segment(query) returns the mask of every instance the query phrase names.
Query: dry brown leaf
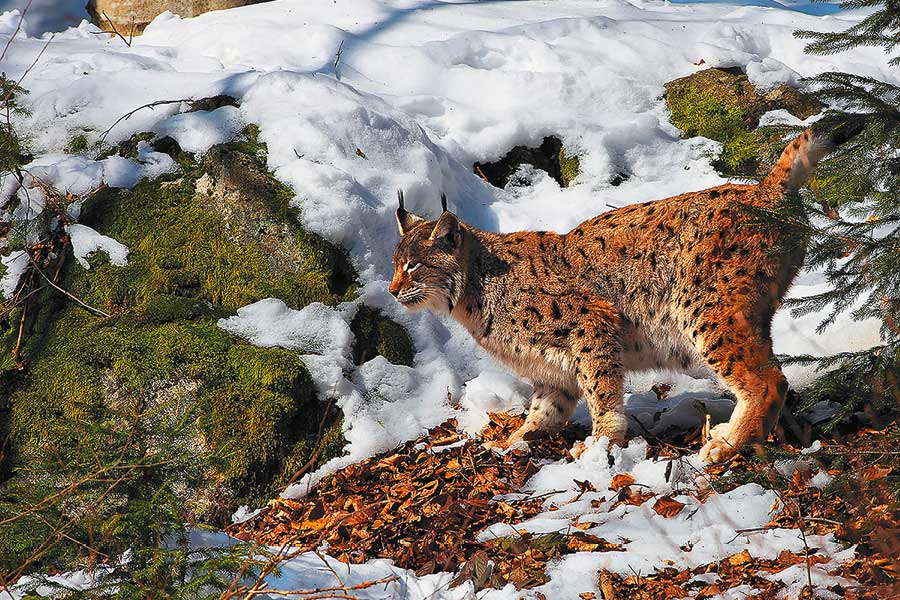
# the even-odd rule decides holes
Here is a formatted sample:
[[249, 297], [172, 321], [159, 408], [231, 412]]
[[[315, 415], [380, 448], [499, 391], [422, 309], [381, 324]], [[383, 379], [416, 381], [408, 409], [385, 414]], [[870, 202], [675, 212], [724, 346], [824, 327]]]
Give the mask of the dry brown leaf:
[[619, 473], [614, 476], [611, 481], [609, 486], [614, 492], [634, 484], [635, 480], [631, 474], [627, 473]]
[[669, 496], [663, 496], [658, 499], [652, 508], [656, 513], [665, 518], [671, 518], [679, 514], [684, 509], [685, 504]]
[[879, 465], [870, 465], [862, 469], [861, 475], [862, 481], [872, 481], [884, 478], [886, 476], [893, 470], [891, 467], [882, 467]]
[[730, 556], [727, 560], [730, 564], [735, 566], [745, 564], [750, 562], [753, 560], [751, 555], [746, 549], [740, 553]]

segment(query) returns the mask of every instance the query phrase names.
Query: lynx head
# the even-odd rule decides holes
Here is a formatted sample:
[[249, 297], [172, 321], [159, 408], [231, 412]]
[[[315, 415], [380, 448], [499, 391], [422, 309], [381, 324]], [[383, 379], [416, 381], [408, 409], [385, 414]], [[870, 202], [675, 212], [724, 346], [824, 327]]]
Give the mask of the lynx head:
[[428, 221], [405, 210], [403, 203], [403, 194], [401, 190], [398, 194], [399, 204], [396, 216], [401, 238], [393, 254], [394, 274], [388, 291], [403, 305], [410, 310], [429, 308], [436, 312], [450, 312], [458, 301], [466, 280], [463, 253], [465, 231], [457, 217], [447, 210], [446, 197], [442, 195], [442, 213], [436, 221]]

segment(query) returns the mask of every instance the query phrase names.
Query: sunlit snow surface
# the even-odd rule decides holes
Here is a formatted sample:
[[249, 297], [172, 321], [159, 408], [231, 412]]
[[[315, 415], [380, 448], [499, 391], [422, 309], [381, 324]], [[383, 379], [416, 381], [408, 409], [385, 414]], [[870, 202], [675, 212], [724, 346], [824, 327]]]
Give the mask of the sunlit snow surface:
[[[522, 405], [530, 391], [476, 347], [462, 328], [428, 313], [405, 313], [386, 292], [397, 235], [393, 215], [396, 189], [407, 190], [407, 207], [429, 218], [438, 214], [440, 192], [447, 192], [452, 210], [474, 225], [490, 230], [547, 229], [565, 232], [587, 217], [617, 207], [717, 185], [725, 181], [710, 168], [708, 156], [719, 144], [702, 138], [683, 139], [669, 121], [661, 96], [664, 82], [709, 66], [741, 66], [760, 87], [793, 82], [820, 72], [839, 69], [900, 83], [880, 49], [865, 48], [826, 57], [805, 56], [794, 29], [841, 30], [864, 16], [857, 12], [812, 17], [820, 5], [799, 4], [791, 11], [765, 0], [753, 4], [673, 4], [643, 0], [468, 1], [282, 0], [182, 20], [162, 14], [131, 47], [85, 23], [57, 34], [23, 85], [32, 92], [24, 100], [31, 114], [16, 116], [16, 125], [28, 133], [40, 177], [61, 189], [82, 194], [102, 182], [125, 186], [175, 168], [170, 159], [141, 146], [137, 160], [112, 158], [96, 162], [61, 151], [73, 136], [84, 133], [91, 143], [128, 111], [147, 103], [229, 94], [241, 100], [241, 107], [182, 114], [178, 102], [139, 111], [111, 129], [110, 143], [147, 129], [176, 138], [183, 148], [197, 153], [230, 137], [246, 123], [258, 123], [271, 170], [294, 189], [304, 225], [348, 249], [364, 283], [361, 298], [406, 326], [416, 343], [415, 369], [392, 365], [379, 357], [354, 370], [350, 357], [353, 305], [289, 307], [274, 298], [246, 307], [220, 325], [257, 344], [288, 347], [303, 355], [323, 395], [333, 395], [346, 415], [347, 455], [330, 462], [285, 492], [301, 496], [324, 474], [414, 437], [453, 415], [474, 433], [488, 411]], [[734, 537], [734, 530], [766, 525], [774, 497], [762, 488], [745, 487], [666, 521], [644, 506], [604, 513], [575, 503], [524, 525], [535, 530], [565, 526], [566, 519], [596, 520], [604, 538], [619, 533], [630, 540], [627, 554], [572, 554], [553, 568], [554, 579], [543, 588], [548, 597], [563, 598], [594, 589], [597, 568], [648, 571], [670, 559], [685, 567], [748, 548], [755, 556], [797, 546], [797, 532], [776, 530]], [[714, 382], [685, 375], [647, 374], [631, 378], [628, 410], [652, 431], [699, 418], [701, 401], [717, 418], [726, 419], [731, 406]], [[496, 190], [471, 173], [472, 162], [495, 159], [516, 144], [536, 144], [552, 133], [581, 157], [582, 172], [573, 186], [562, 190], [550, 178], [537, 176], [533, 186]], [[572, 478], [595, 480], [599, 490], [614, 471], [629, 471], [652, 488], [665, 487], [663, 464], [644, 460], [637, 440], [610, 466], [599, 445], [571, 464], [546, 465], [526, 487], [534, 493], [573, 488]], [[775, 351], [820, 353], [865, 347], [877, 341], [877, 326], [842, 319], [822, 337], [813, 333], [820, 314], [794, 319], [782, 311], [775, 317]], [[348, 584], [400, 572], [389, 598], [469, 598], [472, 590], [446, 590], [449, 574], [418, 578], [381, 560], [358, 566], [334, 565]], [[331, 585], [334, 577], [315, 556], [304, 556], [287, 566], [277, 587]], [[46, 36], [15, 39], [2, 68], [17, 79], [42, 49]], [[0, 42], [4, 43], [19, 22], [16, 12], [0, 15]], [[821, 276], [804, 274], [792, 294], [820, 290]], [[674, 385], [669, 400], [660, 404], [648, 387], [662, 380]], [[10, 294], [19, 265], [12, 259], [1, 289]], [[508, 588], [478, 597], [513, 598], [520, 594]], [[809, 372], [791, 370], [792, 384], [803, 385]], [[631, 177], [616, 188], [608, 181], [622, 171]], [[815, 544], [834, 555], [838, 548], [826, 538]], [[384, 598], [385, 590], [359, 591], [360, 597]], [[450, 408], [447, 394], [464, 405], [462, 412]], [[678, 547], [689, 540], [695, 549], [685, 554]], [[40, 27], [28, 25], [24, 31], [39, 36]], [[30, 216], [42, 207], [28, 203]]]

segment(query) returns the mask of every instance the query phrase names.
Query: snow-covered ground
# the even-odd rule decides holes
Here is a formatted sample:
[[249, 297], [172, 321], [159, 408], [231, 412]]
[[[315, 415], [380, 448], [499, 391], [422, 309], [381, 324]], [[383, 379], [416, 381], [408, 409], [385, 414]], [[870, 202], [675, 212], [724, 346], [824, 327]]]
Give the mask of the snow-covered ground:
[[[440, 192], [447, 192], [452, 210], [474, 225], [491, 230], [545, 229], [565, 231], [589, 216], [617, 207], [721, 184], [707, 157], [718, 143], [700, 138], [684, 140], [669, 122], [662, 96], [664, 82], [710, 66], [742, 66], [755, 84], [767, 87], [838, 68], [900, 84], [900, 74], [877, 48], [863, 48], [828, 57], [806, 56], [794, 29], [841, 30], [864, 16], [858, 12], [829, 13], [834, 5], [756, 3], [671, 3], [653, 0], [459, 0], [280, 0], [186, 19], [162, 14], [131, 47], [85, 23], [57, 34], [24, 82], [30, 114], [16, 117], [37, 156], [31, 170], [61, 189], [81, 194], [102, 182], [124, 186], [174, 167], [171, 159], [143, 147], [136, 162], [116, 157], [99, 162], [63, 153], [69, 139], [83, 133], [92, 142], [128, 111], [149, 102], [231, 94], [242, 106], [181, 114], [177, 103], [142, 110], [114, 127], [107, 138], [111, 143], [149, 129], [175, 138], [188, 151], [199, 152], [234, 135], [245, 123], [256, 123], [267, 146], [270, 170], [295, 190], [304, 225], [348, 249], [364, 283], [361, 298], [406, 326], [417, 344], [415, 368], [391, 365], [379, 357], [344, 375], [350, 367], [352, 305], [294, 309], [273, 298], [244, 308], [220, 325], [258, 344], [284, 346], [303, 355], [323, 393], [335, 395], [346, 416], [348, 454], [331, 462], [285, 492], [301, 495], [324, 474], [414, 437], [453, 415], [475, 430], [484, 412], [521, 403], [529, 392], [474, 345], [461, 327], [427, 313], [407, 314], [387, 295], [391, 253], [397, 238], [393, 215], [397, 188], [406, 190], [407, 208], [430, 218], [438, 213]], [[644, 374], [631, 379], [628, 406], [649, 428], [700, 415], [696, 402], [704, 400], [715, 416], [725, 418], [731, 406], [714, 382], [682, 375]], [[538, 145], [545, 135], [557, 135], [580, 159], [582, 172], [572, 186], [563, 189], [540, 171], [528, 186], [493, 189], [471, 172], [472, 162], [496, 159], [516, 144]], [[720, 544], [737, 529], [765, 525], [773, 501], [763, 489], [750, 489], [721, 501], [745, 515], [713, 532], [716, 506], [702, 509], [707, 518], [661, 531], [677, 540], [696, 535], [730, 554], [749, 547], [754, 554], [784, 548], [793, 533], [763, 532]], [[877, 324], [841, 321], [824, 335], [816, 335], [817, 314], [795, 319], [782, 312], [775, 317], [775, 351], [818, 354], [864, 347], [877, 341]], [[571, 465], [547, 465], [529, 489], [569, 489], [572, 478], [608, 477], [599, 447]], [[18, 79], [49, 39], [38, 19], [11, 46], [1, 69]], [[547, 597], [568, 597], [562, 582], [582, 572], [587, 579], [577, 591], [591, 590], [598, 557], [574, 555], [560, 564]], [[446, 591], [442, 575], [418, 580], [405, 573], [403, 598], [467, 597], [465, 591]], [[662, 565], [667, 553], [638, 544], [633, 557], [616, 564], [646, 570]], [[322, 576], [303, 564], [285, 570], [283, 586], [312, 587]], [[653, 519], [636, 509], [614, 526], [624, 531], [646, 523], [648, 535], [658, 536]], [[352, 568], [348, 581], [363, 580], [393, 568], [380, 562]], [[792, 292], [803, 295], [819, 288], [820, 275], [803, 274]], [[16, 29], [18, 11], [0, 15], [0, 44]], [[124, 256], [128, 250], [81, 230], [81, 239]], [[648, 389], [656, 381], [674, 385], [670, 399], [662, 405]], [[637, 445], [617, 458], [622, 471], [640, 467]], [[450, 407], [446, 396], [462, 399], [471, 381], [463, 415]], [[803, 385], [810, 373], [795, 368], [788, 375], [794, 385]], [[10, 268], [0, 288], [7, 291], [20, 269]], [[620, 186], [609, 184], [616, 173], [630, 174]], [[819, 546], [836, 553], [833, 543], [824, 539]], [[509, 589], [489, 597], [516, 597]]]

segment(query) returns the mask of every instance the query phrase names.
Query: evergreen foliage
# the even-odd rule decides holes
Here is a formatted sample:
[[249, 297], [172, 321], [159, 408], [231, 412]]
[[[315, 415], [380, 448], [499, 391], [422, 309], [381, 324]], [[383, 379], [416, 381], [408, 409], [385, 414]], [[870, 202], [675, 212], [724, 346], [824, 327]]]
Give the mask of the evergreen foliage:
[[[875, 11], [856, 24], [841, 32], [819, 32], [804, 30], [794, 32], [797, 38], [814, 40], [804, 48], [807, 53], [823, 55], [831, 54], [861, 46], [882, 46], [888, 54], [900, 45], [900, 10], [895, 0], [844, 0], [840, 4], [843, 9], [876, 9]], [[890, 62], [892, 66], [900, 65], [900, 55], [891, 58]]]
[[0, 129], [0, 176], [6, 176], [15, 171], [25, 162], [23, 143], [10, 123], [9, 118], [11, 114], [27, 114], [26, 110], [19, 103], [19, 97], [29, 92], [2, 73], [0, 77], [0, 109], [4, 122]]
[[[780, 207], [761, 217], [767, 226], [783, 228], [795, 244], [806, 244], [806, 266], [823, 270], [830, 288], [819, 294], [787, 300], [795, 316], [825, 309], [830, 310], [818, 328], [820, 332], [832, 324], [839, 314], [849, 311], [854, 320], [874, 318], [881, 322], [881, 344], [865, 351], [841, 353], [823, 358], [808, 355], [784, 358], [787, 363], [815, 364], [823, 374], [804, 394], [799, 409], [803, 410], [822, 400], [835, 400], [841, 407], [825, 426], [829, 429], [853, 412], [868, 406], [884, 412], [900, 408], [900, 87], [873, 78], [831, 71], [808, 80], [818, 97], [832, 107], [816, 125], [817, 135], [831, 140], [837, 148], [818, 168], [809, 193], [786, 199]], [[900, 4], [883, 0], [849, 0], [841, 4], [843, 8], [880, 7], [873, 14], [849, 29], [840, 33], [795, 32], [798, 37], [814, 40], [805, 51], [824, 55], [859, 46], [881, 45], [889, 53], [900, 43]], [[900, 64], [900, 57], [894, 57], [891, 64]]]

